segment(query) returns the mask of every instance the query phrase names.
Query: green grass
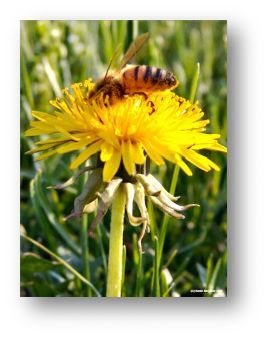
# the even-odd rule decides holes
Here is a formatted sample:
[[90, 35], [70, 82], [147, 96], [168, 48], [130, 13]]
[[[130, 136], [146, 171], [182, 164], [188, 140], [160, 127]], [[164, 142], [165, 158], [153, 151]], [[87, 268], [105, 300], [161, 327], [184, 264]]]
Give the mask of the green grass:
[[[103, 73], [116, 46], [121, 43], [125, 51], [134, 36], [148, 31], [151, 37], [148, 45], [136, 58], [136, 62], [166, 68], [174, 72], [180, 83], [175, 93], [192, 100], [197, 99], [210, 121], [208, 131], [222, 134], [221, 143], [226, 144], [227, 130], [226, 112], [227, 106], [226, 70], [227, 46], [225, 21], [107, 21], [23, 21], [21, 25], [21, 224], [28, 237], [21, 237], [21, 295], [26, 296], [94, 296], [98, 294], [105, 296], [106, 284], [110, 213], [106, 215], [103, 221], [88, 238], [87, 229], [93, 218], [93, 214], [84, 219], [65, 222], [63, 218], [70, 213], [75, 196], [81, 191], [84, 179], [80, 177], [75, 185], [63, 191], [50, 190], [45, 187], [66, 181], [71, 175], [68, 164], [72, 154], [56, 156], [39, 163], [33, 161], [34, 156], [25, 155], [26, 151], [33, 147], [33, 140], [23, 136], [23, 132], [28, 128], [32, 110], [52, 112], [49, 101], [59, 94], [60, 89], [90, 77], [96, 79]], [[190, 289], [222, 289], [227, 293], [226, 276], [227, 265], [226, 242], [227, 237], [226, 196], [226, 183], [227, 177], [226, 154], [205, 152], [211, 159], [221, 166], [221, 171], [206, 173], [192, 166], [193, 177], [189, 177], [169, 163], [162, 167], [152, 166], [151, 172], [162, 182], [165, 187], [181, 197], [181, 204], [196, 203], [202, 206], [185, 212], [186, 219], [180, 221], [166, 217], [150, 204], [149, 211], [151, 218], [151, 233], [146, 235], [143, 241], [144, 254], [140, 256], [137, 245], [137, 239], [140, 229], [125, 223], [123, 263], [124, 270], [123, 293], [124, 297], [145, 296], [202, 296], [190, 293]]]

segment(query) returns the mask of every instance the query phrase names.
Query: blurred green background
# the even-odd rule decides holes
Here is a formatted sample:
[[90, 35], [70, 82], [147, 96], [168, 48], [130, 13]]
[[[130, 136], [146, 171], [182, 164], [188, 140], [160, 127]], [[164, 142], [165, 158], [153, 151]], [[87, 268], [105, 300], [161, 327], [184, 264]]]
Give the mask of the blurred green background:
[[[119, 42], [126, 49], [134, 37], [144, 32], [150, 32], [150, 42], [136, 58], [136, 63], [153, 65], [171, 70], [181, 82], [175, 93], [189, 99], [197, 62], [200, 62], [200, 73], [196, 97], [210, 122], [208, 132], [222, 134], [221, 143], [226, 145], [227, 121], [227, 91], [226, 84], [227, 50], [226, 21], [37, 21], [21, 21], [21, 216], [22, 232], [45, 246], [41, 248], [25, 239], [21, 239], [21, 296], [28, 296], [105, 296], [110, 213], [106, 215], [102, 224], [87, 238], [87, 227], [95, 215], [84, 216], [80, 223], [76, 220], [64, 222], [63, 217], [71, 212], [74, 198], [81, 190], [84, 179], [80, 179], [77, 184], [63, 191], [49, 190], [45, 187], [67, 180], [72, 174], [68, 167], [72, 154], [52, 157], [42, 162], [34, 163], [33, 156], [25, 155], [26, 151], [33, 147], [33, 139], [24, 137], [23, 132], [28, 128], [32, 110], [54, 112], [48, 101], [61, 94], [61, 88], [70, 87], [71, 83], [91, 78], [96, 79], [105, 71], [110, 58]], [[191, 178], [179, 171], [175, 194], [181, 196], [181, 204], [198, 203], [202, 206], [185, 212], [186, 219], [181, 221], [168, 218], [149, 204], [152, 226], [151, 233], [146, 235], [143, 241], [144, 255], [139, 255], [136, 241], [141, 229], [132, 227], [125, 221], [124, 241], [126, 254], [123, 287], [123, 296], [201, 297], [227, 295], [227, 263], [226, 182], [227, 178], [226, 155], [221, 153], [203, 152], [221, 167], [221, 171], [206, 173], [191, 166], [194, 174]], [[162, 167], [152, 167], [151, 171], [168, 190], [171, 184], [174, 166], [169, 163]], [[157, 258], [155, 254], [155, 235], [163, 245], [163, 253], [159, 252]], [[197, 289], [208, 289], [223, 290], [212, 294], [190, 292]], [[82, 276], [95, 286], [95, 292]], [[163, 222], [167, 230], [163, 232]]]

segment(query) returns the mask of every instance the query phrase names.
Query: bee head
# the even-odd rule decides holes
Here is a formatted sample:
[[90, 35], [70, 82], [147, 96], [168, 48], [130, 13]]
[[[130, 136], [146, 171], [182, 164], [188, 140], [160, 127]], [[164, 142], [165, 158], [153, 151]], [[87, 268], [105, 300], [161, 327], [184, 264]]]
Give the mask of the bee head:
[[92, 98], [93, 97], [103, 89], [104, 87], [112, 82], [112, 76], [103, 76], [103, 77], [99, 79], [96, 83], [94, 88], [88, 94], [88, 98]]

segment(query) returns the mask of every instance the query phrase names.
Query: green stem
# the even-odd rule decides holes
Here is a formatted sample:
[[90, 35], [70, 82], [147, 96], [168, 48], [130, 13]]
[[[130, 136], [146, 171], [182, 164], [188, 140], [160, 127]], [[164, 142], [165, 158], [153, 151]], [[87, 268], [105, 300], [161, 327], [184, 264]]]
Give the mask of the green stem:
[[160, 297], [160, 292], [159, 275], [159, 263], [158, 265], [159, 259], [159, 245], [157, 236], [155, 236], [154, 241], [155, 252], [154, 269], [154, 296], [156, 297]]
[[190, 95], [189, 99], [191, 103], [194, 103], [195, 98], [198, 84], [200, 71], [200, 66], [199, 61], [196, 65], [196, 67], [193, 79], [191, 86]]
[[125, 273], [126, 257], [126, 247], [127, 246], [123, 245], [123, 250], [122, 265], [122, 277], [121, 290], [122, 288], [121, 296], [125, 297], [125, 290], [124, 286], [125, 278]]
[[138, 251], [139, 258], [138, 259], [138, 265], [136, 270], [137, 270], [136, 284], [136, 288], [135, 295], [137, 297], [142, 297], [142, 253], [140, 249]]
[[125, 204], [126, 200], [124, 192], [121, 185], [116, 193], [112, 206], [111, 217], [110, 233], [109, 248], [108, 273], [107, 280], [107, 288], [106, 297], [121, 297], [122, 271], [122, 264], [123, 242], [123, 235]]
[[[161, 259], [163, 251], [167, 229], [168, 224], [169, 220], [169, 216], [166, 214], [165, 213], [163, 220], [162, 227], [160, 232], [159, 241], [159, 247], [158, 264], [160, 267]], [[178, 165], [175, 165], [172, 177], [172, 179], [169, 191], [172, 195], [174, 195], [178, 180], [179, 174], [179, 169], [180, 169]]]
[[[81, 239], [82, 255], [82, 259], [83, 273], [86, 279], [90, 281], [90, 270], [89, 255], [88, 234], [88, 217], [87, 213], [82, 215], [81, 234]], [[92, 292], [91, 288], [87, 285], [85, 287], [85, 292], [87, 297], [91, 297], [92, 296]], [[83, 184], [87, 184], [86, 183], [88, 179], [88, 173], [85, 173], [83, 181]], [[87, 164], [88, 166], [88, 162], [87, 160]]]
[[[89, 257], [88, 238], [88, 216], [89, 215], [85, 214], [82, 217], [81, 236], [82, 256], [83, 273], [86, 279], [90, 281], [90, 272]], [[86, 294], [87, 298], [92, 296], [92, 292], [91, 288], [87, 285], [85, 286], [86, 290]]]

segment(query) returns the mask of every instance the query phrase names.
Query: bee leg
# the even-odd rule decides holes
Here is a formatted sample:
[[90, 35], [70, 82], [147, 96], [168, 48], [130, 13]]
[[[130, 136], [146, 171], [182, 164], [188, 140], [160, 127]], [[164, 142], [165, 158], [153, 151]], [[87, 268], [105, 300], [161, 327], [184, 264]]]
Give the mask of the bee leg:
[[[106, 98], [107, 97], [109, 102], [111, 105], [115, 103], [119, 100], [123, 99], [124, 95], [124, 90], [121, 84], [120, 83], [115, 81], [113, 84], [109, 85], [107, 85], [103, 91], [104, 95], [102, 95]], [[106, 102], [104, 106], [108, 106]]]
[[148, 104], [152, 109], [152, 111], [148, 114], [151, 115], [155, 112], [155, 108], [153, 107], [155, 107], [153, 102], [151, 101], [149, 101]]
[[139, 95], [143, 96], [146, 101], [148, 99], [148, 95], [146, 93], [142, 92], [134, 92], [130, 94], [133, 95]]

